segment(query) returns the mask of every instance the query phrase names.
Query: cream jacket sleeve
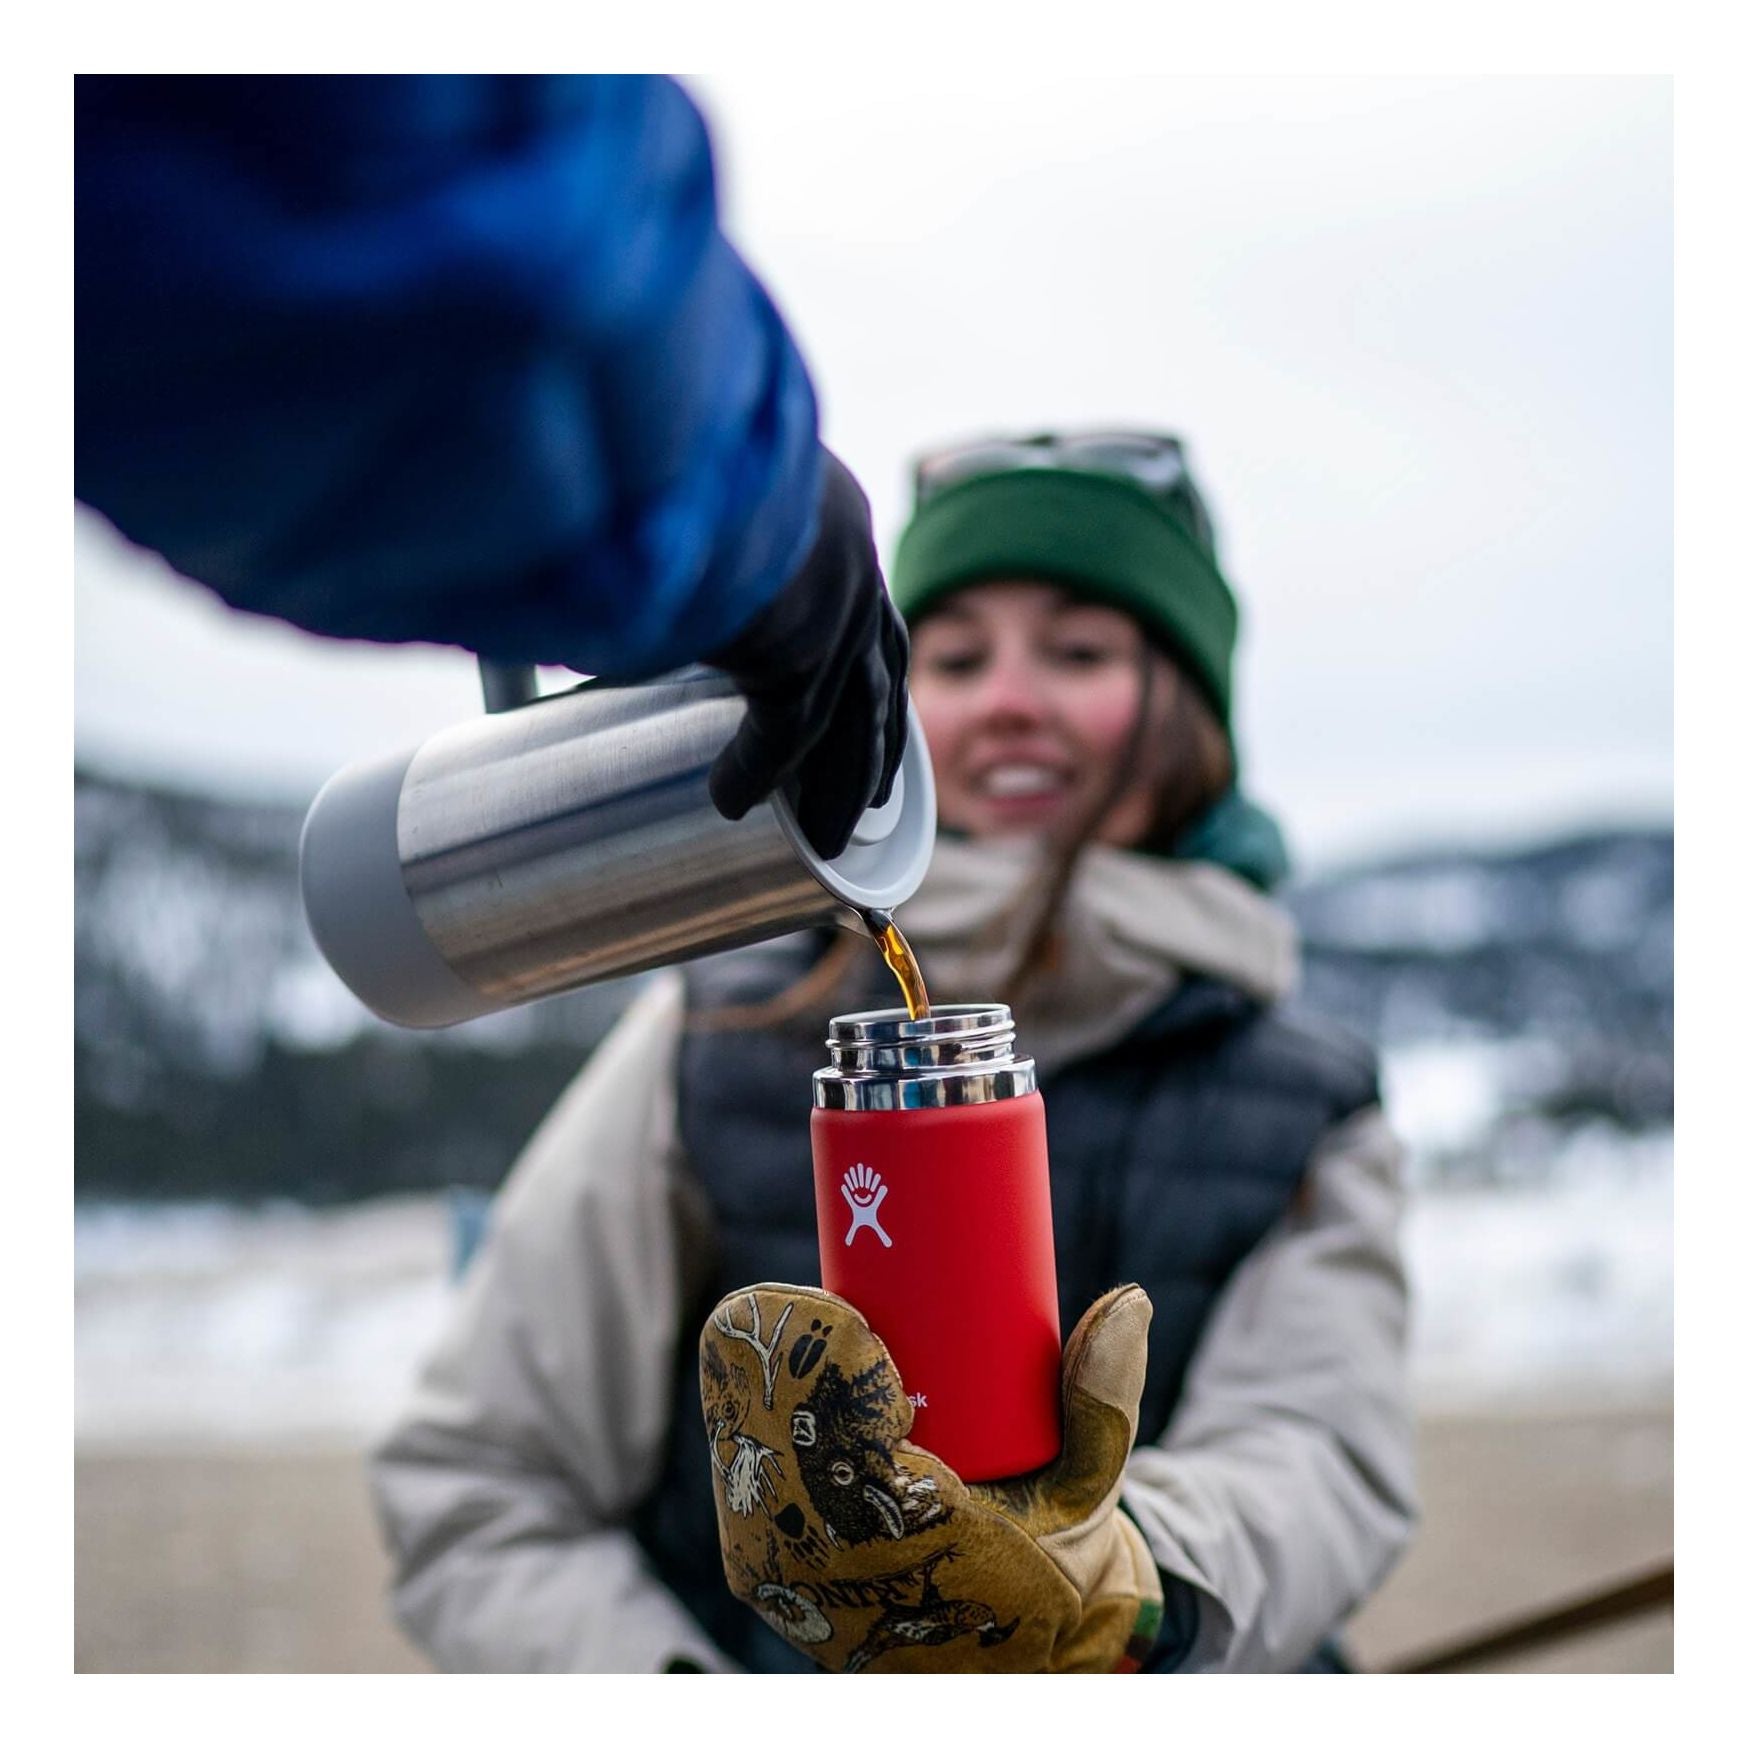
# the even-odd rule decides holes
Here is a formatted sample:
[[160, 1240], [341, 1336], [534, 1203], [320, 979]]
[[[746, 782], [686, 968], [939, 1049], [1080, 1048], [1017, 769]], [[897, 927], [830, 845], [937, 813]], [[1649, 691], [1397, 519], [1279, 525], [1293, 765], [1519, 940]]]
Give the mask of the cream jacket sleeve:
[[1375, 1106], [1332, 1131], [1313, 1158], [1299, 1203], [1235, 1273], [1204, 1332], [1179, 1405], [1160, 1442], [1133, 1452], [1124, 1479], [1123, 1505], [1142, 1527], [1161, 1570], [1194, 1587], [1199, 1623], [1180, 1667], [1184, 1672], [1294, 1670], [1375, 1589], [1405, 1546], [1416, 1520], [1412, 1422], [1406, 1368], [1407, 1296], [1399, 1245], [1402, 1148]]
[[418, 1380], [412, 1400], [372, 1459], [373, 1488], [393, 1559], [395, 1610], [405, 1630], [442, 1668], [460, 1671], [658, 1671], [678, 1656], [709, 1669], [731, 1666], [647, 1564], [626, 1520], [657, 1478], [672, 1412], [676, 1346], [692, 1247], [705, 1242], [702, 1215], [678, 1158], [674, 1086], [684, 998], [678, 975], [664, 975], [637, 998], [529, 1143], [495, 1204], [490, 1232], [463, 1281], [448, 1327]]

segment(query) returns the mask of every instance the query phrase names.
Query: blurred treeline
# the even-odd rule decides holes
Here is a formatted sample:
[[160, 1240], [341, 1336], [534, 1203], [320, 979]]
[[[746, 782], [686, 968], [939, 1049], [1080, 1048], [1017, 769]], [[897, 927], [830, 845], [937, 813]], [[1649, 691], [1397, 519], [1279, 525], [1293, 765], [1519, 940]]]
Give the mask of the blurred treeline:
[[[322, 964], [304, 928], [295, 884], [299, 807], [228, 803], [81, 773], [76, 778], [76, 1131], [78, 1191], [84, 1196], [343, 1199], [460, 1184], [491, 1187], [629, 996], [624, 985], [586, 991], [439, 1034], [402, 1033], [365, 1015]], [[1605, 833], [1503, 853], [1434, 852], [1334, 874], [1300, 886], [1289, 897], [1306, 935], [1306, 999], [1391, 1049], [1492, 1039], [1528, 1044], [1515, 1132], [1520, 1142], [1596, 1121], [1631, 1129], [1668, 1124], [1671, 1108], [1673, 835], [1666, 830]]]

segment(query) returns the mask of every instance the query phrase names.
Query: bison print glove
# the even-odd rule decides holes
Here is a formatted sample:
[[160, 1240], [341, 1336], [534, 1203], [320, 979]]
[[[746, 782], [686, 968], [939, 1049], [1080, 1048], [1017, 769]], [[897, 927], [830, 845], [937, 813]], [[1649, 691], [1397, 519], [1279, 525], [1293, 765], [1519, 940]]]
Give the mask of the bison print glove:
[[968, 1484], [931, 1453], [907, 1440], [914, 1413], [887, 1349], [848, 1301], [817, 1289], [765, 1284], [730, 1295], [716, 1308], [701, 1337], [701, 1384], [725, 1570], [731, 1589], [781, 1635], [821, 1665], [833, 1671], [1104, 1671], [1135, 1668], [1158, 1632], [1160, 1577], [1140, 1531], [1116, 1506], [1145, 1371], [1150, 1302], [1140, 1287], [1118, 1288], [1092, 1305], [1067, 1343], [1063, 1365], [1064, 1445], [1055, 1463], [1015, 1480]]

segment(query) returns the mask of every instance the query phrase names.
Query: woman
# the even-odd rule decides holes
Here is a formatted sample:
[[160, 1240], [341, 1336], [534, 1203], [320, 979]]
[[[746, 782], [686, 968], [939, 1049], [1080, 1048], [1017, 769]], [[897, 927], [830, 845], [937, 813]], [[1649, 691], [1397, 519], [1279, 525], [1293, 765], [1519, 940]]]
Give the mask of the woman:
[[[1118, 1282], [1139, 1283], [1154, 1305], [1120, 1505], [1158, 1596], [1140, 1666], [1188, 1671], [1329, 1668], [1319, 1648], [1381, 1579], [1407, 1540], [1414, 1512], [1398, 1238], [1400, 1150], [1378, 1107], [1374, 1063], [1357, 1041], [1283, 1010], [1296, 973], [1292, 926], [1265, 895], [1286, 868], [1278, 833], [1238, 792], [1228, 723], [1236, 608], [1218, 568], [1207, 517], [1171, 438], [1119, 434], [975, 445], [925, 460], [891, 585], [913, 631], [913, 694], [936, 772], [943, 836], [926, 882], [901, 918], [938, 1000], [1007, 998], [1047, 1102], [1063, 1327]], [[446, 1337], [375, 1465], [403, 1623], [443, 1666], [461, 1669], [801, 1669], [807, 1656], [728, 1593], [718, 1549], [712, 1451], [698, 1420], [697, 1334], [713, 1304], [745, 1283], [818, 1278], [807, 1125], [809, 1082], [829, 1014], [892, 1002], [892, 984], [863, 941], [792, 938], [660, 977], [642, 994], [553, 1112], [511, 1175]], [[977, 1667], [972, 1633], [943, 1650], [940, 1667]]]

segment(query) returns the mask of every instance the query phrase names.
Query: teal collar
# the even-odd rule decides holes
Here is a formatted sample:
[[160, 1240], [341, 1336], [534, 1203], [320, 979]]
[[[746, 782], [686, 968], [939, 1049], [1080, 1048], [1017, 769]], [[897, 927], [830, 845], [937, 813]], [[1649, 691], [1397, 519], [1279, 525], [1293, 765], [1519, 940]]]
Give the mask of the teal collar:
[[1181, 834], [1169, 852], [1172, 859], [1208, 861], [1226, 867], [1262, 892], [1270, 892], [1283, 882], [1292, 868], [1284, 838], [1274, 818], [1232, 787]]

